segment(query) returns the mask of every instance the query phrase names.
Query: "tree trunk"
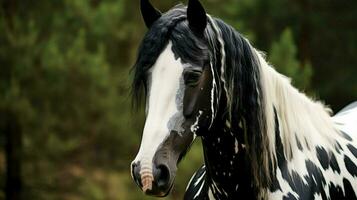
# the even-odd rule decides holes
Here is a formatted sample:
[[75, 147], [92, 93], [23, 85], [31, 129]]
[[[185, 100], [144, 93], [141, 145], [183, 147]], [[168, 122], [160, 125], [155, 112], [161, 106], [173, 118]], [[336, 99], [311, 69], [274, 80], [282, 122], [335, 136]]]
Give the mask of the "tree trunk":
[[0, 113], [0, 119], [2, 124], [1, 128], [1, 132], [3, 132], [5, 136], [5, 145], [6, 167], [6, 173], [5, 192], [6, 200], [21, 200], [22, 186], [21, 172], [22, 138], [22, 132], [21, 127], [19, 121], [17, 117], [13, 112], [7, 110]]

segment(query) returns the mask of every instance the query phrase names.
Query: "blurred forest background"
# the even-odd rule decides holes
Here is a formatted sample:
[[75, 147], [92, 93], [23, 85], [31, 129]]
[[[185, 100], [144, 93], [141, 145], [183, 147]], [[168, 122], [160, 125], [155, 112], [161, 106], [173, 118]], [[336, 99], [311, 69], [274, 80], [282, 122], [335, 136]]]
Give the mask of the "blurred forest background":
[[[131, 76], [129, 72], [136, 58], [136, 50], [146, 30], [139, 11], [139, 0], [64, 0], [60, 1], [38, 0], [0, 0], [0, 180], [0, 199], [6, 199], [47, 200], [67, 199], [72, 200], [84, 200], [118, 199], [123, 200], [152, 199], [143, 195], [130, 178], [129, 165], [139, 148], [144, 119], [143, 112], [131, 111], [130, 86]], [[202, 0], [207, 12], [226, 21], [250, 39], [255, 47], [267, 53], [268, 60], [276, 66], [277, 70], [293, 78], [293, 83], [302, 90], [315, 97], [323, 100], [336, 111], [351, 102], [357, 99], [357, 0]], [[192, 174], [202, 163], [201, 147], [198, 140], [179, 167], [174, 190], [166, 199], [182, 199], [185, 187]], [[153, 4], [163, 12], [180, 2], [174, 0], [152, 0]]]

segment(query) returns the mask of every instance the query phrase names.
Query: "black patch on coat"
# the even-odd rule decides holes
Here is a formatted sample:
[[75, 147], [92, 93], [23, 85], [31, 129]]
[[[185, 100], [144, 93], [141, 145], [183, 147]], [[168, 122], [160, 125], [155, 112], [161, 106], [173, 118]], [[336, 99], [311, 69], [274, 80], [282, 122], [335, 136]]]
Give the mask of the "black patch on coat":
[[337, 185], [335, 185], [332, 183], [329, 184], [329, 188], [330, 198], [332, 199], [341, 200], [345, 199], [343, 191], [341, 187]]
[[[306, 160], [306, 166], [307, 170], [309, 173], [309, 175], [304, 176], [305, 180], [308, 182], [307, 187], [310, 187], [311, 193], [311, 195], [314, 195], [314, 193], [321, 194], [321, 195], [323, 199], [327, 199], [326, 196], [326, 194], [324, 190], [324, 186], [326, 185], [326, 181], [321, 170], [311, 161], [310, 160]], [[310, 196], [310, 198], [308, 198], [309, 196], [305, 198], [300, 198], [303, 199], [313, 199], [313, 196]]]
[[335, 156], [331, 151], [330, 153], [330, 160], [329, 164], [331, 168], [334, 172], [336, 172], [340, 174], [341, 171]]
[[349, 141], [352, 141], [352, 139], [349, 135], [342, 131], [340, 131], [340, 135], [344, 138]]
[[309, 150], [311, 150], [306, 138], [304, 138], [306, 146], [308, 149]]
[[328, 155], [326, 151], [323, 147], [316, 147], [316, 151], [317, 157], [320, 163], [324, 170], [328, 169], [329, 165], [329, 159]]
[[300, 141], [296, 135], [295, 136], [296, 140], [298, 149], [301, 151], [303, 150], [303, 148]]
[[270, 191], [273, 192], [277, 191], [278, 190], [282, 191], [279, 181], [275, 178], [274, 177], [270, 186]]
[[355, 194], [350, 182], [346, 179], [344, 177], [343, 182], [343, 190], [339, 185], [335, 185], [332, 183], [330, 183], [329, 186], [330, 199], [335, 200], [356, 200], [356, 194]]
[[348, 200], [346, 199], [351, 200], [356, 200], [356, 198], [357, 200], [356, 195], [350, 182], [345, 178], [344, 177], [343, 181], [345, 193], [345, 199]]
[[357, 168], [356, 166], [349, 157], [345, 155], [344, 159], [345, 165], [348, 171], [353, 177], [357, 177]]
[[356, 159], [357, 157], [357, 148], [353, 146], [351, 145], [353, 144], [348, 144], [347, 147], [352, 154], [353, 154]]
[[340, 149], [342, 151], [343, 150], [340, 144], [338, 144], [340, 143], [336, 141], [335, 144], [335, 149], [338, 154], [340, 154]]
[[[283, 145], [281, 141], [280, 136], [279, 123], [275, 107], [274, 109], [275, 123], [275, 128], [276, 146], [276, 150], [278, 165], [279, 169], [282, 166], [285, 160], [285, 157], [283, 151]], [[282, 191], [280, 184], [276, 177], [277, 176], [272, 176], [272, 182], [270, 186], [270, 191], [273, 192], [274, 192], [278, 190]], [[275, 169], [272, 169], [273, 170], [276, 172], [276, 166]], [[272, 168], [272, 166], [270, 167]]]
[[333, 171], [340, 173], [340, 169], [338, 165], [338, 163], [334, 154], [330, 151], [328, 155], [327, 151], [322, 147], [316, 147], [316, 151], [317, 157], [322, 166], [324, 170], [327, 170], [330, 166]]

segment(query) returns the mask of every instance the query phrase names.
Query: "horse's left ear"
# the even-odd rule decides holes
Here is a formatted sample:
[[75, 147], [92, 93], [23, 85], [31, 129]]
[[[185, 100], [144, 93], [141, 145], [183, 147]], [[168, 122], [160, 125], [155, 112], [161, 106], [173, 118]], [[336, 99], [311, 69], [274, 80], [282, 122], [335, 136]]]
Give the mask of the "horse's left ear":
[[205, 29], [207, 25], [207, 16], [205, 10], [199, 1], [200, 0], [189, 0], [188, 4], [187, 13], [187, 17], [189, 24], [191, 30], [200, 35], [203, 35]]
[[149, 1], [150, 0], [141, 0], [140, 3], [141, 12], [145, 23], [148, 28], [150, 28], [155, 21], [161, 17], [161, 12], [153, 7]]

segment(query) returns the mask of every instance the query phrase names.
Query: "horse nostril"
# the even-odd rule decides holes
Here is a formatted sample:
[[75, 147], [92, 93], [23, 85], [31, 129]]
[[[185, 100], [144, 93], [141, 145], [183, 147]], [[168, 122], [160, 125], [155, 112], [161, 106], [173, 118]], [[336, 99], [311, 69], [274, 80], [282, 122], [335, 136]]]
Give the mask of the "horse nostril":
[[159, 188], [160, 187], [166, 187], [170, 180], [170, 173], [169, 168], [165, 165], [159, 165], [154, 172], [155, 180]]
[[131, 167], [132, 168], [131, 173], [132, 171], [132, 176], [134, 180], [139, 187], [142, 187], [140, 172], [141, 168], [140, 170], [141, 167], [139, 163], [133, 163]]

